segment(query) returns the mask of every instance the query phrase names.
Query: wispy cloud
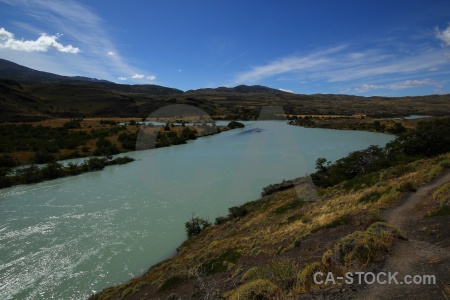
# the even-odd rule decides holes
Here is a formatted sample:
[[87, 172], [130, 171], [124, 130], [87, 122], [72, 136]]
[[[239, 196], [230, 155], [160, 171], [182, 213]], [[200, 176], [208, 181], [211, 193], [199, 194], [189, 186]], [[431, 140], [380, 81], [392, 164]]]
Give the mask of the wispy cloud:
[[406, 81], [389, 84], [383, 85], [368, 84], [364, 84], [354, 89], [354, 91], [361, 92], [367, 92], [371, 90], [380, 89], [385, 89], [396, 90], [414, 87], [417, 87], [425, 85], [430, 85], [439, 86], [439, 85], [436, 81], [429, 79], [424, 79], [422, 80], [406, 80]]
[[285, 92], [290, 93], [294, 93], [294, 91], [287, 89], [279, 88], [279, 90]]
[[435, 29], [435, 34], [438, 39], [445, 43], [445, 45], [450, 46], [450, 25], [443, 31], [441, 31], [437, 26]]
[[281, 58], [267, 64], [255, 67], [248, 71], [237, 74], [231, 84], [255, 83], [266, 78], [277, 79], [278, 75], [282, 75], [284, 80], [287, 78], [298, 81], [307, 79], [312, 80], [325, 80], [329, 82], [339, 82], [363, 79], [381, 75], [409, 73], [427, 70], [435, 70], [438, 65], [446, 64], [448, 62], [445, 54], [439, 49], [429, 48], [407, 56], [395, 55], [386, 53], [382, 50], [369, 49], [364, 51], [354, 52], [345, 51], [350, 47], [341, 46], [332, 48], [328, 50], [315, 52], [301, 56], [292, 56]]
[[131, 76], [131, 78], [136, 79], [141, 79], [145, 77], [145, 75], [141, 74], [135, 74]]
[[124, 81], [130, 79], [139, 79], [137, 80], [143, 79], [147, 80], [152, 81], [156, 80], [156, 76], [154, 75], [153, 75], [135, 74], [128, 77], [124, 76], [120, 76], [118, 79], [122, 81]]
[[[5, 50], [3, 57], [20, 63], [25, 62], [31, 63], [29, 67], [62, 74], [95, 76], [102, 79], [116, 80], [122, 74], [140, 74], [146, 72], [126, 62], [115, 43], [107, 24], [87, 6], [74, 0], [59, 1], [55, 0], [0, 0], [0, 2], [10, 5], [34, 22], [19, 24], [22, 29], [36, 27], [47, 32], [59, 32], [64, 34], [64, 40], [68, 40], [70, 44], [77, 45], [72, 47], [56, 44], [58, 36], [41, 36], [38, 40], [40, 45], [47, 43], [58, 49], [70, 51], [79, 51], [78, 55], [71, 58], [65, 57], [52, 56], [49, 52], [44, 56], [38, 56], [34, 53], [19, 56], [10, 51], [11, 47]], [[54, 69], [49, 69], [49, 66], [59, 66]]]
[[337, 53], [345, 49], [347, 46], [339, 46], [323, 51], [321, 51], [304, 56], [295, 56], [283, 57], [265, 65], [253, 67], [252, 70], [238, 74], [231, 84], [251, 83], [256, 82], [259, 80], [281, 74], [304, 71], [311, 71], [327, 64], [331, 61], [330, 55]]
[[0, 49], [9, 49], [18, 51], [35, 52], [45, 52], [50, 49], [54, 49], [60, 52], [71, 53], [78, 53], [81, 49], [69, 45], [65, 46], [57, 41], [62, 35], [59, 34], [55, 35], [48, 35], [44, 33], [36, 40], [16, 40], [13, 33], [8, 31], [3, 28], [0, 28]]

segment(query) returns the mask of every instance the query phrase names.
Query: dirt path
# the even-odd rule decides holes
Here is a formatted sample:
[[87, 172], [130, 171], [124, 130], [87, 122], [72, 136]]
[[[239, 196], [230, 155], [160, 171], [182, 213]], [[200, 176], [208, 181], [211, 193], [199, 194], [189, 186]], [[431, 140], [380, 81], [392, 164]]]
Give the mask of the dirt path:
[[405, 275], [436, 275], [436, 285], [397, 284], [377, 284], [369, 285], [357, 292], [356, 299], [450, 299], [445, 297], [442, 291], [444, 280], [450, 285], [450, 251], [448, 235], [450, 223], [448, 216], [432, 218], [424, 220], [422, 212], [416, 209], [417, 204], [440, 186], [450, 181], [450, 173], [447, 172], [430, 183], [418, 189], [416, 193], [411, 194], [402, 204], [386, 212], [385, 217], [386, 221], [400, 228], [407, 240], [399, 242], [387, 260], [381, 272], [398, 272], [397, 280], [402, 282]]

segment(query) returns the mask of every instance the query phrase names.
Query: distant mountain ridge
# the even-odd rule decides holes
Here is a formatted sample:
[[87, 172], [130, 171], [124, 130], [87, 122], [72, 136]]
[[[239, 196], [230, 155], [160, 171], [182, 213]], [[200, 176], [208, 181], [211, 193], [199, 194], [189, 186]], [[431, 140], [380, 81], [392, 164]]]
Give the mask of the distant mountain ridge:
[[26, 67], [4, 59], [0, 59], [0, 78], [10, 79], [22, 82], [34, 82], [57, 81], [81, 81], [96, 82], [113, 83], [106, 80], [99, 80], [99, 79], [80, 76], [64, 76], [46, 72], [36, 70]]
[[367, 97], [347, 95], [320, 94], [308, 95], [291, 93], [259, 85], [247, 86], [208, 88], [187, 91], [156, 85], [147, 84], [141, 85], [118, 84], [104, 80], [78, 76], [63, 76], [31, 69], [0, 58], [0, 122], [12, 122], [30, 121], [51, 118], [116, 117], [137, 117], [144, 118], [159, 108], [173, 104], [184, 104], [194, 106], [217, 118], [234, 119], [257, 119], [263, 106], [282, 106], [287, 115], [365, 115], [377, 117], [407, 116], [413, 114], [438, 116], [443, 115], [450, 115], [450, 95], [439, 95], [400, 97]]
[[210, 88], [206, 88], [194, 90], [190, 90], [185, 93], [189, 93], [206, 94], [211, 93], [240, 93], [247, 94], [251, 93], [258, 94], [282, 94], [287, 92], [277, 89], [275, 89], [259, 85], [247, 86], [249, 85], [239, 85], [235, 87], [226, 87]]

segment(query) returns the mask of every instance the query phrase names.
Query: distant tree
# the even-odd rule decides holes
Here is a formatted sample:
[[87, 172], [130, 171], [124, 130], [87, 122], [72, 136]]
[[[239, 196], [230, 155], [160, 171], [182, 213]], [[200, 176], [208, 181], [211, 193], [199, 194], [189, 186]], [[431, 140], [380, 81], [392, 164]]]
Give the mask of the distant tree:
[[108, 140], [102, 137], [96, 142], [96, 149], [93, 154], [95, 156], [105, 156], [109, 157], [120, 152], [117, 147]]
[[39, 169], [36, 165], [33, 164], [29, 166], [21, 169], [17, 171], [17, 175], [23, 178], [24, 182], [27, 183], [35, 183], [41, 181], [41, 173]]
[[11, 155], [9, 154], [4, 154], [0, 156], [0, 168], [3, 167], [7, 168], [11, 168], [16, 166], [20, 163]]
[[388, 129], [388, 133], [389, 132], [393, 134], [400, 134], [406, 132], [407, 130], [401, 123], [395, 122], [394, 126]]
[[53, 179], [61, 177], [64, 174], [63, 167], [60, 163], [54, 162], [50, 162], [44, 167], [40, 170], [41, 174], [44, 179]]
[[55, 157], [50, 153], [43, 149], [36, 151], [33, 160], [33, 162], [37, 164], [41, 164], [48, 163], [54, 161], [55, 161]]
[[[325, 168], [324, 164], [327, 163], [327, 159], [325, 158], [319, 158], [317, 159], [315, 164], [316, 168], [317, 171], [326, 172], [326, 166]], [[328, 161], [328, 165], [332, 162]]]
[[198, 217], [196, 217], [192, 216], [191, 220], [185, 223], [185, 228], [187, 236], [190, 238], [201, 233], [204, 230], [212, 225], [208, 220]]
[[242, 123], [236, 121], [232, 121], [226, 126], [230, 128], [230, 129], [241, 128], [245, 127], [246, 126]]

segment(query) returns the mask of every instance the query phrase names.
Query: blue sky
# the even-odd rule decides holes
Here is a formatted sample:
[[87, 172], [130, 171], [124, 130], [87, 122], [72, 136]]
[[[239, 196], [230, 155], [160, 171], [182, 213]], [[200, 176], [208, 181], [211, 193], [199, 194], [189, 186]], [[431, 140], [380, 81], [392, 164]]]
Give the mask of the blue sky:
[[110, 1], [0, 0], [0, 57], [36, 69], [64, 75], [78, 75], [98, 78], [126, 84], [155, 84], [187, 90], [210, 87], [258, 84], [303, 94], [326, 93], [392, 96], [437, 94], [450, 93], [450, 0], [406, 1], [400, 0], [392, 1], [300, 1], [219, 1], [151, 0]]

